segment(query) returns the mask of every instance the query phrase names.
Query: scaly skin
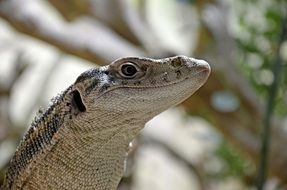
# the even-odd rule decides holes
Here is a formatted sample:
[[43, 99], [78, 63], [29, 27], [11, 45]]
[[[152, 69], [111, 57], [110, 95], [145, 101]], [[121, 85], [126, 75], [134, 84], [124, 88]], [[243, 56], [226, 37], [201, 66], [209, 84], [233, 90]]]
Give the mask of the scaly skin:
[[206, 82], [210, 72], [210, 67], [206, 62], [182, 56], [156, 60], [147, 58], [130, 57], [119, 59], [107, 66], [85, 72], [79, 76], [75, 83], [56, 98], [46, 112], [37, 116], [21, 142], [10, 164], [4, 185], [4, 189], [27, 189], [31, 190], [56, 189], [74, 189], [115, 190], [123, 174], [124, 161], [126, 157], [129, 143], [137, 136], [147, 121], [170, 107], [178, 104], [190, 96]]

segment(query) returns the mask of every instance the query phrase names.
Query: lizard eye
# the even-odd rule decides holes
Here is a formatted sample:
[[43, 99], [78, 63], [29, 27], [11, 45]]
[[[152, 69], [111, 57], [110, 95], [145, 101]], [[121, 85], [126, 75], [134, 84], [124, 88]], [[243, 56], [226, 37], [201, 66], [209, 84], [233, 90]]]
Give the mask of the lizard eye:
[[131, 63], [124, 63], [126, 64], [122, 64], [120, 68], [120, 74], [124, 77], [128, 78], [132, 78], [138, 73], [139, 69], [135, 64]]

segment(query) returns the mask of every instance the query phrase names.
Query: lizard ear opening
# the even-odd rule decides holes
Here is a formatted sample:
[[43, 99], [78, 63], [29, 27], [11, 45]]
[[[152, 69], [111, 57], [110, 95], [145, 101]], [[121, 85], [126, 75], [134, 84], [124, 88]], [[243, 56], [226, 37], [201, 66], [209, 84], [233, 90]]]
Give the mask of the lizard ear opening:
[[80, 92], [77, 90], [76, 89], [73, 93], [72, 103], [75, 108], [80, 112], [84, 112], [86, 111], [86, 107], [83, 102], [82, 99]]

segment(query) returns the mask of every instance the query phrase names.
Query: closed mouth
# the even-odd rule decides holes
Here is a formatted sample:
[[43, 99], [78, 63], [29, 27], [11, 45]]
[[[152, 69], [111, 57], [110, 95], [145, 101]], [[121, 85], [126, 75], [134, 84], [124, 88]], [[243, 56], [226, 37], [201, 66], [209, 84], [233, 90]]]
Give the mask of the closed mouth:
[[[131, 86], [127, 85], [123, 86], [112, 87], [104, 92], [98, 96], [98, 98], [109, 92], [114, 90], [123, 88], [136, 89], [146, 89], [151, 88], [149, 89], [156, 88], [162, 88], [181, 83], [193, 78], [204, 72], [208, 72], [206, 71], [210, 72], [211, 71], [207, 68], [200, 71], [199, 71], [191, 76], [188, 76], [179, 80], [164, 84], [165, 85], [160, 85], [144, 86]], [[209, 75], [210, 74], [206, 75], [206, 79], [204, 80], [202, 84], [206, 81]]]

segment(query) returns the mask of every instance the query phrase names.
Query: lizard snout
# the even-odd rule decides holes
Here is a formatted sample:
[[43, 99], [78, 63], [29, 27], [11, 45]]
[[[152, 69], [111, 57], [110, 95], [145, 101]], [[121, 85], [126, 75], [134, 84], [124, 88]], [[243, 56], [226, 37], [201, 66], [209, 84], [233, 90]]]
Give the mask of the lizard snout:
[[195, 66], [197, 71], [199, 72], [203, 72], [208, 73], [209, 76], [211, 70], [210, 66], [206, 61], [202, 60], [196, 60], [196, 66]]

